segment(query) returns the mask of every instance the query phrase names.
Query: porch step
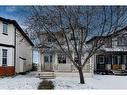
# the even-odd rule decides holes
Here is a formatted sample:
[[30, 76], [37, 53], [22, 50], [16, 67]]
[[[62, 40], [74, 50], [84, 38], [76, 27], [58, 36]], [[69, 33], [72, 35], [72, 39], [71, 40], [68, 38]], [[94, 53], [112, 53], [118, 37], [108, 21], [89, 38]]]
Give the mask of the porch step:
[[55, 77], [55, 76], [54, 72], [38, 72], [37, 77], [39, 77], [41, 79], [54, 79]]
[[113, 74], [116, 75], [123, 76], [127, 75], [127, 72], [123, 70], [112, 70]]

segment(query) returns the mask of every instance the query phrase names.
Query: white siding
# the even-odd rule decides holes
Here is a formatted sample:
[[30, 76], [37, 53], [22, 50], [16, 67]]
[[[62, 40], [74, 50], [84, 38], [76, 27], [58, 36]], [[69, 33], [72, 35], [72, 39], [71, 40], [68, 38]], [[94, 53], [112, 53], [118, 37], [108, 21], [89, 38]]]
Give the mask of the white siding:
[[14, 66], [14, 48], [12, 48], [4, 47], [0, 46], [0, 66], [2, 66], [2, 49], [7, 49], [7, 66]]
[[[19, 35], [16, 35], [16, 60], [15, 58], [16, 62], [16, 71], [17, 73], [22, 72], [28, 71], [28, 70], [32, 69], [32, 47], [28, 42], [18, 30], [16, 30], [16, 33]], [[9, 24], [8, 22], [8, 30], [7, 34], [9, 35], [4, 35], [3, 32], [3, 23], [4, 22], [0, 21], [0, 43], [2, 44], [9, 45], [13, 45], [14, 47], [15, 43], [14, 45], [15, 41], [15, 28], [16, 28], [13, 24]], [[7, 59], [7, 66], [14, 66], [14, 48], [12, 47], [6, 47], [0, 46], [0, 66], [2, 66], [2, 49], [6, 49], [8, 50]], [[23, 64], [22, 59], [18, 58], [20, 57], [25, 58], [26, 60], [25, 64], [24, 62]], [[22, 40], [23, 38], [23, 41], [20, 42], [20, 40]]]
[[0, 43], [11, 45], [14, 45], [14, 33], [15, 29], [13, 25], [14, 24], [8, 24], [8, 35], [4, 35], [3, 32], [3, 23], [4, 22], [0, 21]]
[[[12, 24], [8, 24], [8, 35], [4, 35], [3, 32], [3, 23], [4, 22], [0, 21], [0, 43], [3, 44], [10, 45], [14, 45], [14, 26]], [[7, 53], [7, 66], [14, 66], [14, 48], [10, 47], [6, 47], [0, 46], [0, 66], [2, 66], [2, 49], [7, 49], [8, 50]]]

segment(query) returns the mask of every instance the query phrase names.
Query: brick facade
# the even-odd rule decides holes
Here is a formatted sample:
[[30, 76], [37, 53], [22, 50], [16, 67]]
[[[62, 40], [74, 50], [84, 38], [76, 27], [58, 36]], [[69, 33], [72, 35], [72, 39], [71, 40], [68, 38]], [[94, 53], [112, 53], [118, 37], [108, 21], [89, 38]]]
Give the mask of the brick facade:
[[4, 67], [0, 66], [0, 76], [11, 76], [15, 74], [15, 67], [14, 66], [10, 66]]

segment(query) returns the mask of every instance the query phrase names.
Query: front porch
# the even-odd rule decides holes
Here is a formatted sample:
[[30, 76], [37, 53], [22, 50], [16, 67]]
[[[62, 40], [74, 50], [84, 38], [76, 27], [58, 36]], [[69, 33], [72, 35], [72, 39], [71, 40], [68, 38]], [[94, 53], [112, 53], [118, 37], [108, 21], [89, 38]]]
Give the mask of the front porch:
[[[41, 62], [42, 63], [38, 64], [38, 73], [42, 74], [42, 72], [49, 72], [54, 73], [55, 76], [78, 76], [78, 71], [71, 61], [70, 61], [68, 57], [66, 57], [66, 55], [62, 53], [58, 52], [51, 52], [53, 53], [49, 52], [51, 53], [42, 53], [41, 56]], [[90, 61], [84, 66], [83, 71], [85, 76], [88, 77], [92, 77], [93, 73], [93, 64], [90, 63], [94, 63]], [[73, 58], [74, 57], [74, 53], [72, 53]]]
[[110, 71], [120, 71], [118, 70], [123, 71], [127, 70], [127, 52], [121, 52], [115, 51], [117, 52], [109, 52], [103, 53], [96, 55], [96, 64], [95, 69], [97, 72]]

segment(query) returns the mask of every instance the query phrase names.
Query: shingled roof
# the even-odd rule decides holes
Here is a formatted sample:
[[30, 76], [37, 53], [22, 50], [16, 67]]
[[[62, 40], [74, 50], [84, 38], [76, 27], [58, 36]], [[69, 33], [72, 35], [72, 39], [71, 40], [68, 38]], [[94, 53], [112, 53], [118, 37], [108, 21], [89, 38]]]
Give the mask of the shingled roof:
[[105, 38], [114, 37], [118, 35], [120, 35], [118, 34], [124, 30], [127, 30], [127, 26], [123, 28], [109, 35], [105, 36], [95, 36], [87, 41], [86, 44], [88, 44], [94, 41], [94, 40], [101, 39]]

